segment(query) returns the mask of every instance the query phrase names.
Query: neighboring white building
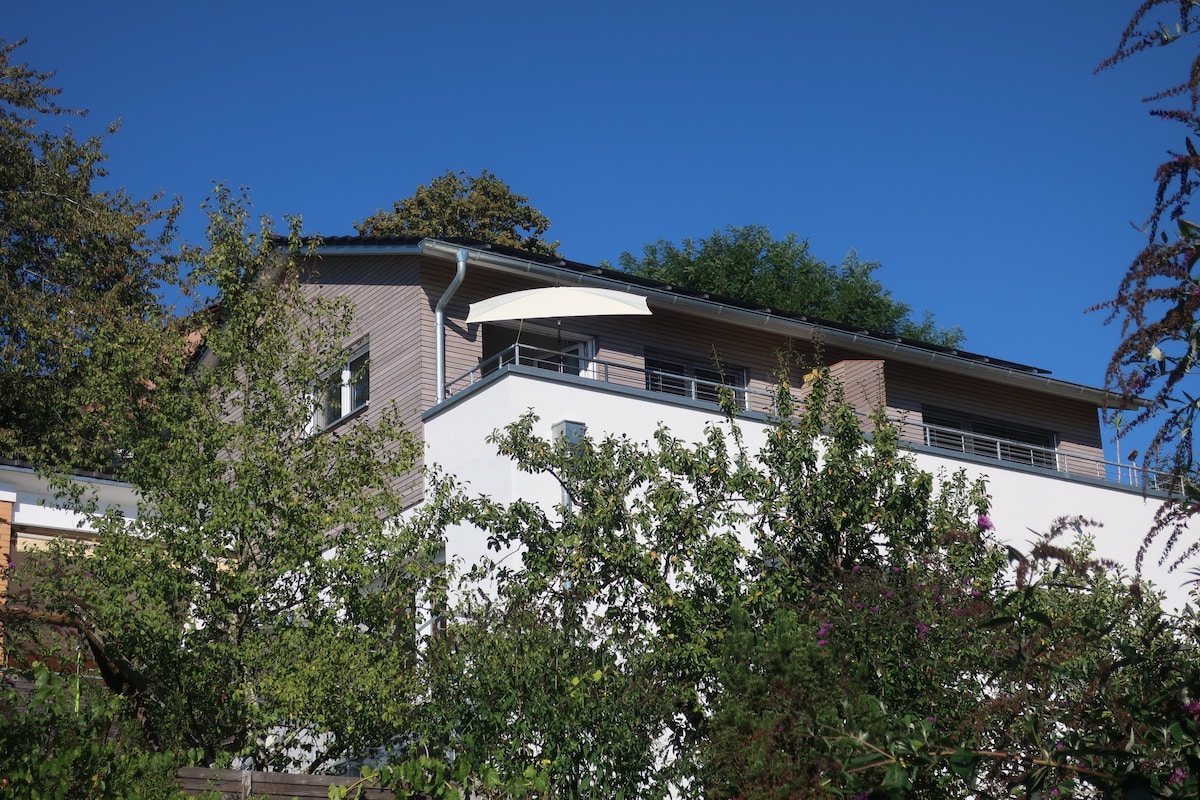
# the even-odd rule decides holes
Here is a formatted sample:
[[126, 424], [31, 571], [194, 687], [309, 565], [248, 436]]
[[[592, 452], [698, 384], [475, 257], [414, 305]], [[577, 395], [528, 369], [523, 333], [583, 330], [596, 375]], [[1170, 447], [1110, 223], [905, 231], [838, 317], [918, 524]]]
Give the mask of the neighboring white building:
[[[21, 564], [27, 553], [44, 548], [53, 540], [67, 538], [87, 541], [94, 538], [95, 530], [88, 516], [67, 510], [54, 489], [42, 476], [25, 464], [0, 460], [0, 554], [5, 564], [15, 567], [12, 581], [19, 585]], [[115, 509], [128, 519], [136, 515], [137, 497], [131, 486], [94, 473], [81, 473], [72, 477], [72, 481], [94, 498], [99, 512]], [[0, 573], [0, 599], [10, 588], [7, 570]], [[0, 627], [0, 664], [4, 663], [3, 631]]]
[[[323, 240], [309, 281], [317, 292], [348, 296], [357, 310], [351, 358], [369, 357], [369, 372], [349, 370], [337, 407], [323, 417], [328, 427], [395, 401], [407, 416], [406, 426], [425, 442], [425, 459], [502, 502], [520, 498], [554, 505], [561, 491], [550, 478], [521, 474], [484, 443], [487, 435], [533, 409], [546, 436], [563, 422], [583, 423], [590, 434], [621, 433], [647, 441], [661, 422], [682, 438], [697, 440], [706, 424], [723, 418], [715, 402], [719, 385], [732, 386], [743, 409], [742, 425], [751, 432], [764, 426], [782, 349], [822, 359], [845, 388], [849, 400], [864, 413], [880, 407], [902, 424], [902, 438], [922, 468], [986, 475], [994, 500], [992, 517], [1001, 535], [1019, 547], [1063, 515], [1083, 515], [1103, 525], [1096, 532], [1099, 554], [1132, 568], [1137, 550], [1164, 495], [1155, 488], [1145, 492], [1136, 469], [1106, 459], [1099, 413], [1112, 398], [1102, 390], [1054, 379], [1046, 370], [746, 305], [588, 265], [460, 240], [339, 237]], [[466, 322], [469, 304], [513, 291], [550, 286], [587, 286], [645, 296], [652, 316], [586, 316], [477, 324]], [[485, 552], [483, 540], [465, 529], [449, 536], [447, 558], [470, 563]], [[1182, 577], [1148, 567], [1149, 576], [1179, 605], [1187, 598]], [[413, 505], [423, 499], [423, 485], [417, 474], [404, 488]], [[802, 376], [792, 373], [790, 383], [801, 386]]]
[[[22, 463], [0, 460], [0, 549], [8, 562], [19, 563], [22, 553], [43, 548], [48, 541], [64, 538], [91, 539], [96, 533], [90, 517], [67, 509], [54, 488], [32, 468]], [[114, 508], [127, 518], [133, 518], [137, 508], [137, 496], [132, 486], [97, 473], [78, 473], [72, 477], [72, 482], [96, 500], [98, 513]]]

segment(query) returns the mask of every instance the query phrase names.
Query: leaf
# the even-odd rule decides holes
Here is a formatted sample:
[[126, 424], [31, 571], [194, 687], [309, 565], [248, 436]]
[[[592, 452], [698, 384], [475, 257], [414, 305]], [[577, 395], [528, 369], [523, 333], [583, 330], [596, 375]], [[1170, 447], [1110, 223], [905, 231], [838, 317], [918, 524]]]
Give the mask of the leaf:
[[898, 789], [906, 787], [909, 781], [905, 768], [898, 762], [892, 764], [886, 772], [881, 783], [881, 788], [888, 789]]
[[979, 757], [969, 752], [960, 751], [953, 754], [948, 758], [948, 762], [955, 775], [964, 781], [968, 781], [973, 778], [979, 761]]
[[1037, 610], [1029, 610], [1024, 613], [1026, 617], [1046, 627], [1052, 627], [1053, 623], [1050, 617], [1044, 612]]

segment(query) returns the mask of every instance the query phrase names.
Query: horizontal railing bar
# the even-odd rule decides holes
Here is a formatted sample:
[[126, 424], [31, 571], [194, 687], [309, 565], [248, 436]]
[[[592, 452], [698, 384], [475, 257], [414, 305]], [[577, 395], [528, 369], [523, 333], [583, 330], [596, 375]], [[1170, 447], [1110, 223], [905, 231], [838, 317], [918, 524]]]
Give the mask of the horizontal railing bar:
[[[1069, 453], [1058, 449], [890, 416], [887, 420], [898, 427], [900, 443], [991, 458], [1004, 463], [1041, 467], [1066, 474], [1091, 477], [1125, 486], [1138, 487], [1144, 484], [1157, 491], [1178, 491], [1177, 478], [1169, 474], [1081, 454]], [[511, 364], [549, 365], [559, 372], [565, 359], [572, 359], [580, 365], [579, 375], [602, 383], [644, 389], [665, 395], [707, 401], [709, 393], [716, 399], [724, 387], [733, 390], [742, 409], [770, 415], [776, 405], [773, 392], [721, 383], [663, 370], [644, 368], [517, 343], [462, 373], [447, 383], [447, 396], [451, 396], [460, 384], [473, 385], [485, 375]], [[682, 383], [682, 393], [653, 388], [653, 379]], [[937, 434], [959, 440], [951, 444], [936, 443]], [[803, 398], [792, 397], [797, 406], [803, 404]], [[992, 450], [994, 454], [980, 453], [985, 448]], [[1013, 458], [1018, 454], [1029, 458]]]

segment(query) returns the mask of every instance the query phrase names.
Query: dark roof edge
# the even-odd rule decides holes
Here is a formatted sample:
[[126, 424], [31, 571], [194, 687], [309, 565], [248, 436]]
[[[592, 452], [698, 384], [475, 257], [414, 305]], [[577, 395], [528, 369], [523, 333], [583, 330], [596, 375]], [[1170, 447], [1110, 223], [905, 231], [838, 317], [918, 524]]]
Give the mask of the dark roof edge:
[[[111, 474], [92, 470], [74, 469], [65, 469], [58, 472], [69, 477], [94, 481], [99, 481], [126, 486], [131, 484]], [[42, 471], [30, 462], [18, 459], [0, 458], [0, 469], [11, 469], [40, 475]]]

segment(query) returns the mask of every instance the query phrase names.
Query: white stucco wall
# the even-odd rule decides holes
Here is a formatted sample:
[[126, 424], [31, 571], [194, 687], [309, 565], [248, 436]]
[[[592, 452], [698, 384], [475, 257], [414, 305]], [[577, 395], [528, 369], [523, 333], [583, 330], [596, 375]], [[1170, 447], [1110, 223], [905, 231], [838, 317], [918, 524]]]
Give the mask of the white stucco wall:
[[[636, 441], [649, 441], [660, 422], [685, 441], [699, 441], [707, 423], [725, 424], [713, 409], [646, 392], [617, 392], [591, 381], [530, 370], [499, 374], [425, 416], [426, 461], [468, 482], [471, 493], [485, 494], [505, 503], [521, 497], [548, 507], [560, 501], [561, 490], [552, 478], [519, 473], [484, 440], [492, 433], [532, 409], [539, 415], [536, 432], [549, 438], [553, 424], [561, 420], [584, 422], [591, 436], [620, 431]], [[1132, 572], [1137, 549], [1149, 528], [1158, 503], [1137, 492], [1114, 486], [978, 463], [923, 452], [914, 454], [920, 467], [934, 474], [965, 468], [970, 476], [986, 474], [993, 499], [992, 518], [1001, 537], [1021, 550], [1033, 537], [1032, 531], [1046, 531], [1057, 517], [1083, 515], [1103, 525], [1095, 530], [1098, 555], [1116, 561]], [[484, 538], [471, 527], [448, 531], [447, 559], [470, 565], [487, 553]], [[1183, 575], [1171, 575], [1147, 561], [1147, 576], [1168, 594], [1170, 605], [1180, 605], [1188, 599]], [[742, 421], [747, 446], [756, 451], [765, 427], [762, 423]]]
[[[526, 372], [505, 372], [463, 394], [456, 402], [425, 416], [426, 462], [468, 483], [471, 494], [484, 494], [504, 503], [521, 498], [549, 508], [561, 501], [561, 487], [550, 477], [520, 473], [486, 441], [488, 436], [533, 409], [540, 418], [534, 432], [549, 439], [555, 422], [567, 420], [585, 423], [591, 437], [619, 431], [637, 442], [650, 441], [661, 422], [676, 436], [687, 441], [699, 441], [708, 423], [724, 424], [711, 408], [662, 401], [648, 391], [644, 396], [605, 391], [593, 381], [552, 374], [547, 380], [531, 369]], [[447, 532], [447, 561], [474, 564], [487, 553], [485, 540], [474, 528], [464, 527]], [[757, 450], [758, 441], [753, 440], [763, 426], [747, 427], [748, 445]]]
[[[1134, 574], [1137, 552], [1153, 523], [1153, 518], [1162, 501], [1131, 488], [1009, 469], [995, 463], [984, 465], [957, 460], [947, 456], [917, 453], [916, 461], [921, 468], [934, 474], [965, 469], [969, 477], [986, 476], [993, 505], [990, 516], [1003, 540], [1024, 551], [1037, 534], [1049, 531], [1054, 521], [1062, 516], [1082, 516], [1099, 524], [1089, 532], [1095, 537], [1096, 556], [1116, 562], [1129, 574]], [[1145, 577], [1166, 593], [1171, 607], [1179, 607], [1188, 600], [1189, 587], [1184, 585], [1187, 576], [1181, 572], [1170, 574], [1156, 563], [1161, 547], [1152, 547], [1144, 565]]]
[[[54, 492], [45, 479], [31, 469], [10, 465], [0, 465], [0, 500], [8, 500], [14, 503], [11, 524], [61, 532], [90, 531], [94, 528], [84, 516], [62, 508]], [[72, 480], [97, 498], [99, 512], [114, 508], [127, 518], [135, 517], [138, 498], [130, 485], [115, 481], [86, 477], [77, 477]]]

